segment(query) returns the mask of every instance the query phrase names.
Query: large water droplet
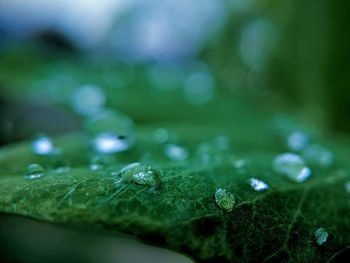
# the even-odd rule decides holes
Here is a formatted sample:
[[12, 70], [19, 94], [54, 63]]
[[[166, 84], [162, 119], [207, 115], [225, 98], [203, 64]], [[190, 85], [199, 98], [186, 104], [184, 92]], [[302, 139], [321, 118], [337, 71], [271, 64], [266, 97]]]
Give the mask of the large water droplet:
[[34, 163], [35, 164], [30, 164], [27, 168], [26, 172], [24, 176], [27, 179], [37, 179], [45, 175], [45, 171], [41, 165]]
[[256, 178], [251, 178], [249, 181], [249, 183], [254, 190], [257, 191], [261, 191], [269, 189], [269, 186], [264, 182], [263, 181]]
[[299, 151], [304, 149], [308, 143], [309, 142], [309, 138], [307, 134], [301, 131], [294, 131], [288, 136], [287, 141], [288, 148], [293, 151]]
[[314, 234], [316, 241], [318, 245], [321, 245], [327, 241], [329, 233], [328, 235], [328, 233], [325, 229], [321, 227], [316, 230], [315, 230]]
[[78, 113], [82, 115], [89, 115], [94, 114], [100, 111], [103, 107], [106, 101], [106, 99], [105, 95], [102, 90], [98, 87], [94, 85], [85, 85], [76, 90], [72, 97], [72, 106], [74, 110]]
[[292, 180], [301, 183], [299, 182], [303, 182], [306, 180], [311, 176], [311, 172], [310, 168], [306, 166], [304, 162], [299, 155], [292, 153], [285, 153], [277, 156], [273, 161], [273, 170], [278, 173], [283, 174], [290, 178]]
[[226, 189], [218, 188], [215, 193], [215, 201], [218, 206], [226, 212], [230, 212], [233, 210], [235, 203], [235, 198], [233, 194], [227, 190]]
[[129, 182], [131, 182], [142, 185], [147, 185], [151, 187], [158, 188], [160, 187], [160, 183], [161, 183], [159, 176], [159, 172], [158, 172], [151, 167], [151, 166], [139, 163], [132, 163], [120, 170], [118, 174], [122, 181]]
[[165, 152], [166, 156], [173, 160], [178, 161], [183, 161], [187, 159], [189, 154], [186, 148], [176, 144], [167, 144], [165, 147]]
[[41, 136], [34, 140], [31, 145], [33, 153], [37, 154], [38, 155], [45, 155], [52, 154], [55, 150], [54, 144], [52, 140], [49, 137], [45, 136]]
[[320, 166], [324, 168], [330, 167], [334, 162], [334, 157], [333, 153], [322, 146], [316, 144], [312, 144], [305, 148], [304, 152], [303, 153], [303, 157], [310, 163]]

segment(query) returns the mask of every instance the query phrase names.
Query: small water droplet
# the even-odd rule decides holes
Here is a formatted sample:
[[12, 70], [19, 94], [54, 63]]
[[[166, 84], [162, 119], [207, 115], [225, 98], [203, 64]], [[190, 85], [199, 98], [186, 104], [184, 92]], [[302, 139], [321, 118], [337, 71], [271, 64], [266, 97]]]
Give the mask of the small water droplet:
[[315, 230], [314, 234], [317, 244], [320, 245], [324, 244], [327, 240], [329, 235], [327, 231], [323, 228], [322, 227]]
[[186, 79], [184, 87], [185, 93], [185, 97], [187, 101], [193, 104], [204, 104], [208, 102], [213, 98], [215, 90], [215, 86], [214, 79], [211, 73], [207, 70], [202, 70], [204, 71], [198, 71], [193, 73]]
[[46, 136], [41, 136], [39, 137], [33, 141], [31, 145], [33, 153], [34, 153], [38, 155], [45, 155], [52, 154], [55, 150], [54, 144], [52, 140], [48, 137]]
[[167, 144], [165, 147], [165, 152], [166, 156], [173, 160], [178, 161], [183, 161], [187, 159], [189, 154], [186, 148], [176, 144]]
[[154, 131], [153, 135], [154, 139], [156, 142], [161, 144], [167, 142], [169, 138], [169, 134], [167, 130], [163, 128], [160, 128], [155, 131]]
[[226, 212], [230, 212], [233, 210], [235, 203], [235, 198], [233, 194], [227, 190], [226, 189], [218, 188], [215, 193], [215, 201], [218, 206]]
[[71, 167], [65, 166], [61, 166], [63, 167], [58, 167], [54, 169], [54, 172], [58, 174], [68, 173], [71, 169], [69, 168]]
[[213, 143], [216, 148], [221, 151], [225, 151], [229, 149], [230, 147], [230, 141], [228, 137], [224, 135], [220, 135], [215, 138], [214, 137]]
[[233, 159], [232, 162], [232, 166], [233, 164], [234, 168], [239, 169], [237, 170], [245, 168], [247, 164], [247, 161], [244, 159]]
[[320, 145], [316, 144], [312, 144], [305, 148], [304, 152], [303, 153], [303, 157], [309, 162], [316, 165], [320, 166], [324, 168], [330, 167], [334, 162], [334, 157], [333, 153], [324, 147]]
[[345, 184], [345, 189], [347, 193], [350, 193], [350, 181], [347, 181]]
[[130, 148], [130, 144], [126, 137], [122, 136], [119, 136], [113, 133], [107, 132], [99, 134], [93, 139], [92, 144], [93, 149], [98, 153], [103, 154], [111, 154], [128, 150]]
[[126, 166], [122, 169], [119, 171], [119, 175], [122, 181], [129, 182], [131, 182], [142, 185], [147, 185], [151, 187], [158, 188], [159, 188], [160, 184], [159, 172], [158, 172], [151, 167], [151, 166], [139, 163], [135, 162], [137, 163], [132, 163]]
[[304, 162], [299, 155], [292, 153], [285, 153], [277, 156], [273, 161], [273, 170], [278, 173], [283, 174], [290, 178], [292, 180], [300, 183], [305, 181], [311, 176], [311, 172], [310, 168], [306, 166]]
[[93, 85], [84, 85], [75, 91], [72, 97], [72, 106], [74, 110], [78, 113], [82, 115], [89, 115], [94, 114], [98, 112], [102, 109], [105, 104], [106, 100], [105, 94], [103, 93], [102, 89], [97, 86]]
[[35, 164], [30, 164], [27, 168], [26, 172], [24, 176], [27, 179], [37, 179], [45, 175], [45, 171], [41, 165], [34, 163]]
[[288, 136], [287, 141], [288, 148], [293, 151], [299, 151], [304, 149], [309, 142], [309, 138], [307, 134], [301, 131], [294, 131]]
[[249, 183], [254, 190], [257, 191], [261, 191], [269, 189], [269, 187], [266, 183], [261, 180], [255, 178], [251, 178], [249, 181]]

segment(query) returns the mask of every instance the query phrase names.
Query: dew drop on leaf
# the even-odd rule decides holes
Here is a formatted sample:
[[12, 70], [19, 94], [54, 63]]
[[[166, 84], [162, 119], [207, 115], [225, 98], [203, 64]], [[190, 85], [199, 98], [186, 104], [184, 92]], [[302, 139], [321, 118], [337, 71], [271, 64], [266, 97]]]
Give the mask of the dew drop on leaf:
[[233, 210], [235, 203], [235, 198], [233, 194], [227, 190], [226, 189], [218, 188], [215, 193], [215, 201], [218, 206], [223, 210], [226, 212], [230, 212]]
[[30, 164], [27, 168], [26, 172], [24, 176], [27, 179], [37, 179], [45, 175], [45, 171], [41, 165], [34, 163], [35, 164]]
[[182, 161], [187, 159], [189, 154], [187, 149], [179, 145], [175, 144], [167, 144], [165, 147], [165, 155], [171, 159], [177, 161]]
[[327, 241], [329, 233], [328, 235], [328, 233], [325, 229], [321, 227], [314, 231], [314, 235], [317, 243], [319, 245], [321, 245]]
[[284, 153], [279, 155], [274, 158], [272, 166], [274, 171], [277, 173], [285, 175], [290, 179], [296, 182], [300, 183], [306, 181], [311, 175], [311, 171], [309, 167], [307, 167], [302, 159], [299, 155], [292, 153]]
[[55, 150], [54, 144], [52, 140], [49, 137], [45, 136], [40, 136], [32, 142], [31, 146], [32, 150], [33, 153], [39, 155], [45, 155], [52, 154]]
[[256, 178], [251, 178], [249, 181], [249, 183], [254, 190], [257, 191], [261, 191], [269, 189], [269, 188], [268, 184], [267, 184], [261, 180], [260, 180]]
[[145, 185], [156, 188], [159, 188], [161, 182], [159, 176], [159, 172], [158, 172], [151, 167], [151, 166], [139, 163], [135, 162], [137, 163], [132, 163], [126, 166], [120, 170], [118, 174], [123, 182], [132, 182], [141, 185]]

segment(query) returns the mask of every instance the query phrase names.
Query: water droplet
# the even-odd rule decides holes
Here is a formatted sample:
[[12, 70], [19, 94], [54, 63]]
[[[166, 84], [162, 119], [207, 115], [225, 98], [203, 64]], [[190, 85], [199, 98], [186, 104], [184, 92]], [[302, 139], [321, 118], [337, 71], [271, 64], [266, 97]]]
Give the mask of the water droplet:
[[186, 148], [183, 147], [175, 144], [167, 144], [165, 147], [165, 154], [171, 159], [177, 161], [183, 161], [187, 159], [189, 154]]
[[96, 115], [91, 118], [86, 122], [85, 127], [87, 133], [93, 136], [92, 143], [92, 147], [97, 153], [104, 154], [111, 154], [125, 151], [129, 149], [133, 146], [134, 142], [133, 127], [133, 121], [128, 116], [111, 110], [107, 110], [102, 113]]
[[345, 189], [347, 193], [350, 193], [350, 181], [347, 181], [345, 184]]
[[233, 210], [235, 203], [235, 198], [233, 194], [227, 190], [225, 189], [220, 188], [216, 190], [215, 195], [215, 201], [218, 206], [226, 212], [230, 212]]
[[269, 187], [266, 183], [261, 180], [255, 178], [251, 178], [249, 181], [249, 183], [253, 188], [256, 191], [261, 191], [269, 189]]
[[318, 245], [321, 245], [327, 241], [329, 233], [328, 235], [328, 233], [325, 229], [321, 227], [316, 230], [315, 230], [314, 234], [316, 241]]
[[214, 137], [213, 143], [216, 148], [221, 151], [225, 151], [229, 149], [230, 147], [230, 141], [228, 137], [224, 135], [220, 135], [215, 138]]
[[94, 85], [85, 85], [76, 90], [72, 97], [72, 106], [74, 110], [78, 113], [82, 115], [91, 115], [96, 113], [100, 111], [103, 107], [105, 105], [106, 99], [105, 95], [102, 90], [98, 87]]
[[242, 169], [246, 167], [247, 163], [248, 162], [244, 159], [234, 159], [233, 158], [232, 163], [234, 167], [234, 168], [238, 169]]
[[38, 155], [45, 155], [52, 154], [55, 150], [54, 144], [52, 140], [48, 137], [44, 136], [41, 136], [34, 140], [31, 145], [33, 153], [37, 154]]
[[151, 167], [151, 166], [139, 163], [135, 162], [137, 163], [132, 163], [120, 170], [119, 175], [122, 181], [129, 182], [133, 182], [137, 184], [151, 186], [149, 187], [159, 188], [160, 184], [159, 172], [158, 172]]
[[311, 172], [310, 168], [306, 166], [304, 162], [299, 155], [292, 153], [285, 153], [277, 156], [273, 161], [273, 170], [278, 173], [283, 174], [290, 178], [292, 180], [300, 183], [305, 181], [311, 176]]
[[45, 171], [41, 165], [37, 164], [33, 163], [35, 164], [30, 164], [27, 168], [26, 172], [24, 176], [27, 179], [37, 179], [45, 175]]
[[186, 79], [184, 87], [185, 91], [185, 97], [188, 102], [195, 104], [204, 104], [208, 102], [213, 98], [214, 94], [214, 85], [215, 85], [213, 76], [212, 75], [208, 70], [198, 71], [193, 73]]
[[89, 168], [92, 171], [96, 171], [101, 169], [105, 166], [109, 164], [114, 162], [115, 160], [112, 156], [108, 155], [96, 155], [92, 157]]
[[276, 27], [274, 24], [267, 20], [258, 19], [249, 23], [244, 29], [241, 37], [240, 50], [240, 54], [244, 62], [249, 66], [253, 66], [258, 63], [262, 63], [266, 61], [266, 60], [273, 50], [274, 46], [276, 43], [277, 34]]
[[93, 149], [97, 152], [101, 154], [111, 154], [128, 150], [130, 146], [130, 144], [128, 140], [124, 136], [120, 135], [119, 136], [113, 133], [108, 132], [99, 134], [93, 139], [92, 144]]
[[288, 136], [287, 141], [288, 148], [293, 151], [299, 151], [304, 149], [308, 143], [309, 142], [309, 138], [307, 134], [301, 131], [294, 131]]
[[305, 148], [304, 152], [303, 153], [303, 157], [309, 162], [313, 164], [318, 165], [324, 168], [330, 167], [334, 162], [334, 157], [333, 153], [322, 146], [316, 144], [312, 144]]
[[167, 130], [163, 128], [160, 128], [155, 131], [154, 131], [153, 135], [154, 139], [156, 142], [161, 144], [167, 142], [169, 138], [169, 134]]
[[54, 169], [54, 172], [58, 174], [68, 173], [71, 169], [69, 168], [71, 167], [65, 166], [61, 166], [63, 167], [58, 167]]

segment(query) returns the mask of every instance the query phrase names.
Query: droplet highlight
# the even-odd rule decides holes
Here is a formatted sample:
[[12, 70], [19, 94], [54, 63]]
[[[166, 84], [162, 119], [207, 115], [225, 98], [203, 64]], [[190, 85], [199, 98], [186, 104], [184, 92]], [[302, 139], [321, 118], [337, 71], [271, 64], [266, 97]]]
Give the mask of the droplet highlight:
[[215, 193], [215, 202], [218, 206], [219, 207], [226, 212], [231, 212], [233, 209], [235, 205], [235, 198], [233, 194], [227, 190], [222, 188], [218, 188]]
[[130, 146], [130, 143], [126, 137], [122, 135], [117, 135], [113, 133], [107, 132], [106, 133], [102, 133], [97, 135], [93, 140], [92, 142], [92, 146], [95, 152], [102, 154], [111, 154], [128, 150]]
[[269, 189], [269, 188], [268, 184], [267, 184], [261, 180], [260, 180], [256, 178], [251, 178], [250, 180], [249, 178], [249, 183], [254, 190], [257, 191], [263, 191]]
[[49, 137], [45, 136], [41, 136], [34, 140], [31, 145], [32, 151], [34, 154], [41, 155], [48, 155], [54, 153], [55, 151], [54, 143], [53, 142]]
[[306, 166], [304, 162], [300, 156], [296, 154], [292, 153], [283, 153], [285, 154], [281, 154], [274, 158], [272, 166], [274, 171], [277, 173], [285, 175], [290, 179], [296, 182], [300, 183], [305, 181], [310, 177], [312, 173], [310, 168]]

